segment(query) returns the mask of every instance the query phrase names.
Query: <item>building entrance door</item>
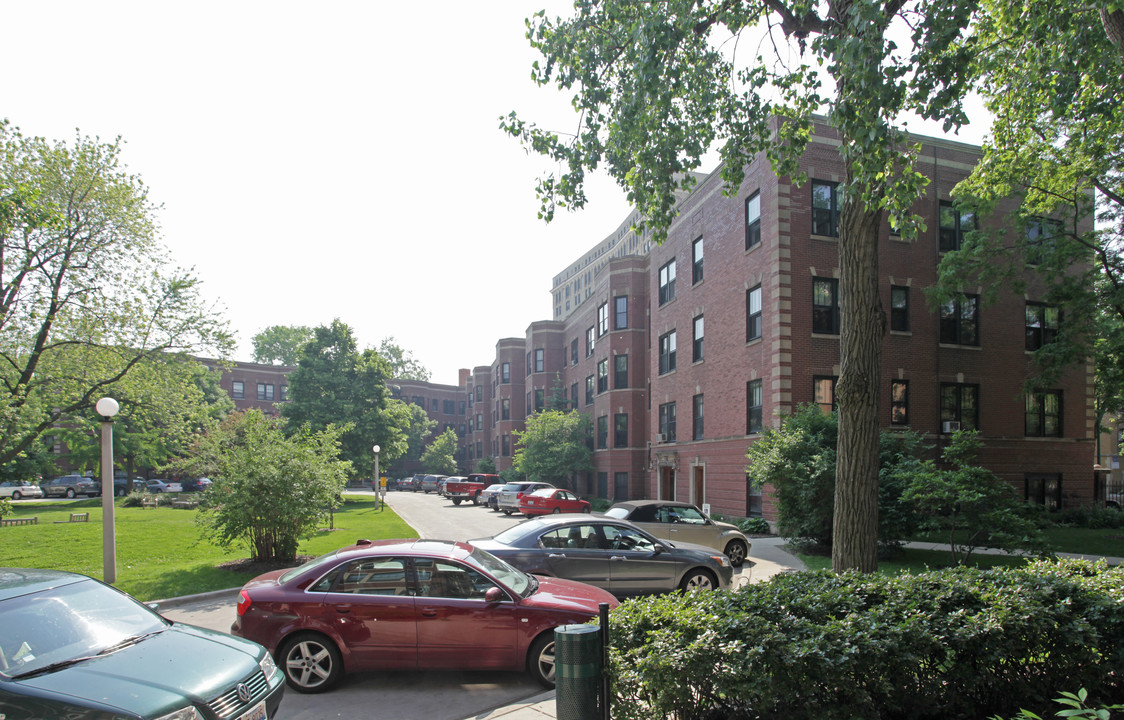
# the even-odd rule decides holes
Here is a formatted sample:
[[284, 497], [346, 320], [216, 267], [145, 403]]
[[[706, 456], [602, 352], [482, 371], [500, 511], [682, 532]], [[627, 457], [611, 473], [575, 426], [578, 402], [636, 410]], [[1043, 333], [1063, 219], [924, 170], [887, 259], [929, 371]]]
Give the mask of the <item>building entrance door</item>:
[[674, 468], [664, 466], [660, 468], [660, 494], [659, 499], [668, 500], [675, 500], [675, 472]]
[[692, 467], [691, 490], [691, 502], [701, 509], [705, 501], [704, 466], [697, 465]]

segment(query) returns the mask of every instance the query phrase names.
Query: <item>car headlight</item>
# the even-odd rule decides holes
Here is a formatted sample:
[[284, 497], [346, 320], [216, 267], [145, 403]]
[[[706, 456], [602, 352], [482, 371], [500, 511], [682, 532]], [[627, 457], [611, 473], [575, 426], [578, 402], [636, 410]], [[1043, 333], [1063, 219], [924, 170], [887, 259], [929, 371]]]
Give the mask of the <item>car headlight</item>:
[[156, 720], [202, 720], [194, 706], [189, 706], [160, 717]]
[[731, 567], [730, 561], [728, 557], [724, 555], [715, 555], [711, 557], [718, 562], [722, 567]]
[[278, 673], [278, 669], [271, 655], [267, 651], [264, 656], [259, 662], [259, 666], [272, 687], [274, 678]]

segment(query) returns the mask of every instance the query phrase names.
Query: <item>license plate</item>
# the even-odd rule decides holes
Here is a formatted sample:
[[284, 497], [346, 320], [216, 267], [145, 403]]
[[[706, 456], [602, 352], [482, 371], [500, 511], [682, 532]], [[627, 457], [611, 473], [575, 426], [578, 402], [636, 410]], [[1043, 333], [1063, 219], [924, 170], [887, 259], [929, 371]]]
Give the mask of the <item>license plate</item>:
[[265, 700], [260, 701], [260, 702], [247, 712], [238, 717], [236, 720], [268, 720]]

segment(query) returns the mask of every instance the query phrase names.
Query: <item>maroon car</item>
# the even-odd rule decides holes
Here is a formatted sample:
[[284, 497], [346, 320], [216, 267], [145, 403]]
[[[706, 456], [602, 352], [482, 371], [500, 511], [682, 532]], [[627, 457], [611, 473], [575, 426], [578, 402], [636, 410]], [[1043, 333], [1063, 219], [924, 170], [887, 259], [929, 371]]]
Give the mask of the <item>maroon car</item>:
[[546, 686], [554, 685], [554, 627], [585, 622], [598, 614], [600, 602], [616, 608], [617, 600], [606, 591], [576, 581], [528, 575], [492, 555], [467, 544], [432, 540], [363, 541], [320, 557], [294, 569], [265, 573], [242, 587], [232, 634], [266, 645], [284, 671], [291, 687], [300, 692], [315, 693], [330, 689], [345, 673], [384, 669], [525, 670]]

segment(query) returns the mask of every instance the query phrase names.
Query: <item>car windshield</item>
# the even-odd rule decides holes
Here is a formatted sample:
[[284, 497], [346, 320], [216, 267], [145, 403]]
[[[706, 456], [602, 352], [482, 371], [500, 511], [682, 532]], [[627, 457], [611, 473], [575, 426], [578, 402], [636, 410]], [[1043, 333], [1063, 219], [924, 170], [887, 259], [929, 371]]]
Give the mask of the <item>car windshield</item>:
[[302, 574], [306, 571], [310, 569], [329, 564], [335, 560], [338, 551], [333, 551], [311, 560], [286, 572], [278, 578], [278, 583], [285, 583]]
[[0, 605], [0, 674], [12, 678], [45, 672], [116, 650], [167, 628], [169, 623], [152, 610], [120, 592], [92, 580], [82, 580], [71, 584], [4, 600]]
[[537, 582], [533, 577], [485, 551], [476, 548], [465, 560], [470, 564], [490, 574], [522, 597], [527, 597], [535, 592], [538, 586]]
[[604, 512], [605, 516], [620, 519], [627, 519], [629, 512], [627, 508], [619, 507], [611, 507]]

